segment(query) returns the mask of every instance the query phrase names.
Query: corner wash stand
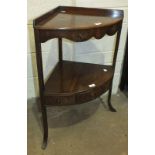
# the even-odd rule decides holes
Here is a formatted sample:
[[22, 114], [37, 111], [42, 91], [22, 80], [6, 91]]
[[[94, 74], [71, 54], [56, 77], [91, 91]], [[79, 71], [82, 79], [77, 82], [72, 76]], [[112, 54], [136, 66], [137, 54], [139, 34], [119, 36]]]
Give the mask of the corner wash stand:
[[[121, 30], [122, 26], [122, 22], [124, 14], [122, 10], [101, 9], [93, 8], [72, 7], [64, 6], [60, 6], [39, 17], [34, 20], [35, 43], [36, 47], [36, 56], [38, 73], [39, 81], [39, 90], [41, 103], [41, 107], [43, 122], [43, 129], [44, 131], [42, 148], [45, 149], [47, 145], [48, 133], [48, 127], [46, 107], [55, 105], [57, 106], [79, 104], [87, 102], [92, 100], [100, 96], [108, 90], [109, 90], [108, 101], [109, 109], [113, 112], [117, 111], [111, 106], [111, 100], [112, 84], [114, 73], [119, 43]], [[93, 37], [97, 39], [101, 39], [106, 34], [111, 36], [115, 34], [117, 32], [116, 42], [112, 65], [105, 65], [86, 63], [77, 62], [69, 61], [64, 61], [62, 51], [62, 38], [66, 38], [73, 41], [78, 42], [85, 41]], [[41, 44], [53, 38], [58, 38], [59, 57], [59, 61], [51, 74], [46, 82], [44, 81], [43, 74]]]

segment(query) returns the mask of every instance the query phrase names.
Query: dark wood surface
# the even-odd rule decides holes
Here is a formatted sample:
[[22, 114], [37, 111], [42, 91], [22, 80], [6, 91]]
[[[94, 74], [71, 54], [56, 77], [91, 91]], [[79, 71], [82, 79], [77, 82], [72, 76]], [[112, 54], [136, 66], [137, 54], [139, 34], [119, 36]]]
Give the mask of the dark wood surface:
[[[82, 104], [85, 100], [81, 100], [76, 97], [79, 97], [80, 99], [80, 95], [85, 96], [86, 101], [96, 98], [97, 97], [103, 93], [108, 90], [110, 81], [112, 80], [113, 72], [113, 68], [110, 66], [101, 65], [85, 63], [77, 62], [65, 61], [61, 61], [63, 62], [59, 62], [50, 76], [45, 85], [45, 91], [44, 95], [50, 97], [55, 98], [55, 102], [50, 102], [50, 100], [48, 100], [47, 104], [49, 105], [50, 104], [54, 105], [58, 104], [62, 105], [64, 102], [65, 106], [67, 104], [74, 104], [82, 102]], [[69, 97], [73, 100], [64, 101], [64, 98], [66, 98]], [[90, 87], [91, 83], [96, 85], [94, 87]]]
[[120, 83], [119, 87], [121, 91], [129, 92], [128, 91], [128, 35], [127, 37], [125, 51], [124, 59], [123, 64], [122, 74]]
[[83, 7], [70, 7], [60, 6], [53, 10], [34, 20], [34, 28], [39, 30], [40, 34], [39, 38], [41, 42], [44, 42], [50, 39], [55, 38], [65, 38], [78, 42], [87, 40], [91, 38], [92, 37], [96, 37], [94, 38], [99, 39], [101, 38], [106, 34], [110, 35], [114, 35], [121, 26], [123, 17], [123, 10], [119, 10], [111, 9], [112, 10], [106, 9], [82, 8]]
[[121, 21], [123, 16], [123, 14], [122, 10], [118, 10], [110, 9], [112, 10], [106, 9], [98, 9], [90, 8], [74, 7], [70, 7], [60, 6], [58, 8], [47, 13], [45, 17], [45, 14], [43, 19], [43, 15], [41, 18], [38, 18], [43, 20], [36, 20], [35, 25], [36, 28], [38, 29], [42, 29], [55, 30], [60, 29], [64, 30], [69, 29], [83, 29], [99, 27], [103, 27], [107, 26], [112, 25]]
[[[36, 56], [38, 73], [39, 83], [39, 91], [41, 103], [42, 116], [43, 120], [43, 127], [44, 133], [43, 140], [43, 144], [42, 148], [45, 149], [47, 145], [48, 133], [48, 128], [46, 106], [51, 105], [63, 105], [78, 104], [86, 102], [94, 99], [98, 97], [108, 90], [109, 90], [108, 98], [108, 102], [109, 108], [112, 112], [116, 112], [111, 103], [112, 84], [113, 80], [120, 37], [122, 25], [123, 17], [124, 15], [123, 10], [90, 8], [74, 7], [60, 6], [54, 9], [35, 19], [34, 22], [35, 42], [36, 48]], [[102, 38], [105, 34], [109, 35], [113, 35], [117, 32], [116, 39], [113, 61], [111, 66], [100, 65], [76, 62], [63, 61], [62, 37], [76, 42], [80, 42], [85, 41], [93, 37], [97, 39]], [[45, 42], [53, 38], [58, 38], [59, 57], [59, 61], [49, 78], [45, 84], [43, 73], [42, 58], [41, 43]]]
[[71, 14], [60, 12], [52, 18], [48, 18], [50, 19], [48, 20], [38, 24], [36, 27], [39, 29], [52, 29], [50, 30], [63, 29], [61, 30], [66, 29], [86, 29], [90, 28], [101, 27], [111, 25], [116, 23], [120, 21], [121, 19], [120, 17], [114, 18], [115, 17], [97, 16], [87, 15]]

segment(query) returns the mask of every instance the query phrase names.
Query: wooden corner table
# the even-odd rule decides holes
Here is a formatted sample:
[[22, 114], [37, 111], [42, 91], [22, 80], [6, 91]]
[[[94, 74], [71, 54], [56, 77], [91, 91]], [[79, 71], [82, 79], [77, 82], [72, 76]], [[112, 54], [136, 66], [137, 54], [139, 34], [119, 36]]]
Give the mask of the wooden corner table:
[[[38, 73], [39, 81], [39, 88], [41, 104], [41, 109], [42, 113], [44, 134], [43, 139], [43, 143], [42, 148], [45, 149], [47, 145], [48, 133], [48, 127], [46, 107], [49, 106], [55, 105], [59, 106], [64, 105], [81, 104], [92, 100], [100, 96], [104, 93], [109, 90], [108, 101], [109, 109], [113, 112], [117, 111], [113, 107], [111, 103], [112, 82], [113, 80], [115, 67], [122, 24], [124, 14], [122, 10], [101, 9], [93, 8], [72, 7], [64, 6], [60, 6], [39, 17], [34, 20], [35, 43], [36, 45], [36, 56]], [[111, 36], [115, 34], [117, 32], [116, 42], [112, 65], [104, 65], [87, 63], [68, 61], [63, 61], [62, 48], [62, 38], [66, 38], [73, 41], [79, 42], [85, 41], [93, 37], [97, 39], [101, 38], [106, 34]], [[46, 82], [44, 82], [43, 74], [42, 59], [41, 48], [41, 44], [52, 38], [58, 38], [59, 56], [59, 61], [51, 74]]]

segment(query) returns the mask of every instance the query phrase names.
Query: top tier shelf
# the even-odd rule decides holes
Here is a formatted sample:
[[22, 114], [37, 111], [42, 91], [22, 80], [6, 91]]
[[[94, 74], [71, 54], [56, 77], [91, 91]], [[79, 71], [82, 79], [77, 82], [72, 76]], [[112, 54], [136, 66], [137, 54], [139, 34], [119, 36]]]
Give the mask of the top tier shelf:
[[61, 30], [78, 29], [84, 29], [100, 27], [104, 27], [116, 24], [122, 21], [123, 16], [123, 12], [120, 10], [99, 9], [90, 8], [74, 7], [70, 7], [60, 6], [38, 18], [38, 21], [36, 18], [35, 28], [40, 29], [57, 30], [57, 29]]
[[102, 38], [105, 34], [112, 35], [116, 33], [120, 28], [122, 24], [123, 16], [123, 10], [106, 9], [90, 8], [76, 7], [60, 6], [39, 17], [34, 20], [34, 26], [35, 30], [39, 31], [41, 34], [39, 34], [40, 40], [42, 42], [44, 42], [52, 38], [66, 38], [75, 41], [85, 41], [89, 39], [94, 36], [97, 40], [98, 39]]
[[38, 23], [36, 26], [36, 28], [41, 29], [53, 29], [51, 30], [60, 29], [85, 29], [89, 28], [102, 27], [112, 25], [117, 23], [121, 21], [122, 19], [122, 11], [118, 10], [113, 10], [99, 9], [72, 7], [59, 7], [50, 12], [46, 14], [49, 16], [47, 16], [39, 22]]

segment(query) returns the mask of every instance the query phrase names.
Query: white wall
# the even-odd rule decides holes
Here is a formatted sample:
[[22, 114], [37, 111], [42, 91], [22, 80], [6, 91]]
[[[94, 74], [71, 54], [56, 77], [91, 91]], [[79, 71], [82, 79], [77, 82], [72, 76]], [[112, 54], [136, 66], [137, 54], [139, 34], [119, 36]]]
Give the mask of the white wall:
[[[81, 6], [86, 7], [110, 8], [123, 9], [125, 14], [121, 36], [121, 38], [118, 55], [117, 60], [113, 86], [113, 93], [117, 92], [120, 79], [122, 64], [124, 53], [124, 49], [127, 31], [127, 10], [128, 12], [127, 0], [62, 0], [28, 0], [28, 37], [27, 70], [27, 81], [28, 85], [27, 92], [27, 97], [30, 98], [38, 96], [38, 80], [36, 64], [35, 55], [35, 51], [34, 38], [32, 20], [38, 16], [46, 12], [59, 5]], [[115, 36], [109, 37], [111, 36], [106, 36], [100, 40], [96, 40], [92, 38], [92, 39], [86, 42], [78, 43], [74, 43], [68, 40], [64, 39], [63, 50], [64, 48], [64, 59], [85, 62], [90, 62], [104, 64], [102, 63], [110, 64], [112, 61], [112, 57], [114, 49], [114, 44]], [[58, 60], [57, 41], [56, 39], [52, 39], [47, 42], [42, 44], [43, 56], [43, 61], [44, 75], [45, 79], [48, 77], [49, 73], [53, 68]]]

